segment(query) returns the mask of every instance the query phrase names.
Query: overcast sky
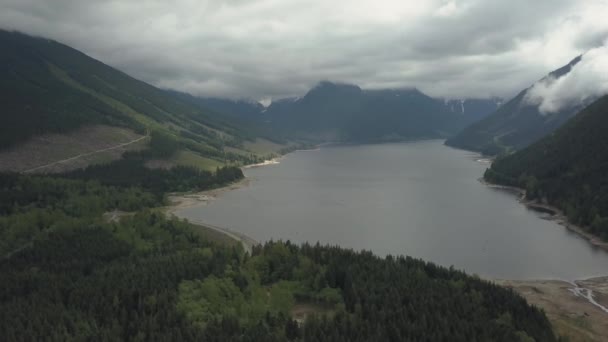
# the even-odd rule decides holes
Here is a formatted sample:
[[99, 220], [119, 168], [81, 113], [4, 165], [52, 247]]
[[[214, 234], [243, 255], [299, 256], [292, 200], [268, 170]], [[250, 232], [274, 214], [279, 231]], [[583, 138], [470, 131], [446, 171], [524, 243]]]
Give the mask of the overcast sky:
[[552, 70], [565, 64], [579, 54], [603, 44], [608, 36], [608, 0], [313, 0], [115, 0], [0, 0], [0, 27], [56, 39], [154, 85], [186, 91], [197, 95], [262, 98], [277, 98], [301, 95], [321, 79], [355, 83], [364, 88], [416, 87], [433, 96], [453, 98], [469, 97], [512, 96]]

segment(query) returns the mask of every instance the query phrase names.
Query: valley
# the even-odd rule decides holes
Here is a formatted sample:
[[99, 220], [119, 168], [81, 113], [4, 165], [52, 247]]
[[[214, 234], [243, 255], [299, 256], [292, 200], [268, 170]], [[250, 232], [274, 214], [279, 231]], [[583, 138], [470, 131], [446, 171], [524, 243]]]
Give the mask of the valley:
[[[453, 77], [420, 87], [399, 81], [371, 82], [366, 77], [332, 81], [320, 77], [297, 84], [283, 80], [284, 92], [269, 86], [278, 79], [272, 71], [253, 81], [254, 68], [240, 69], [227, 57], [220, 73], [206, 79], [184, 80], [213, 64], [181, 72], [176, 79], [148, 78], [146, 83], [96, 58], [101, 49], [86, 54], [58, 41], [0, 28], [0, 101], [0, 274], [0, 341], [52, 340], [149, 341], [163, 340], [266, 341], [602, 341], [608, 333], [607, 310], [608, 164], [607, 118], [608, 99], [601, 88], [587, 93], [579, 78], [601, 65], [603, 48], [595, 47], [506, 100], [489, 91], [445, 92]], [[173, 59], [140, 60], [132, 75], [142, 76], [160, 68], [167, 77]], [[247, 82], [229, 85], [225, 75], [234, 72], [251, 73]], [[260, 98], [238, 98], [234, 95], [244, 83], [252, 87]], [[221, 49], [212, 45], [195, 60], [211, 58]], [[107, 61], [120, 67], [121, 52]], [[389, 71], [374, 70], [375, 77], [393, 73]]]

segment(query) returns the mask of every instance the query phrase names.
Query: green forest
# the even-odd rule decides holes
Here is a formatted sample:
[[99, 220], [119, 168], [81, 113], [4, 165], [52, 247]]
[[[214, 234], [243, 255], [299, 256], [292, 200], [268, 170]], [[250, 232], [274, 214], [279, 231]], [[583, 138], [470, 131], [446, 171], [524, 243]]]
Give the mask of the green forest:
[[[124, 153], [120, 159], [61, 174], [44, 175], [0, 173], [0, 341], [512, 341], [557, 341], [546, 315], [513, 291], [456, 270], [404, 256], [379, 257], [367, 251], [354, 251], [335, 246], [295, 245], [287, 241], [268, 242], [254, 247], [250, 253], [236, 243], [231, 244], [209, 237], [207, 229], [165, 214], [169, 193], [214, 189], [240, 180], [245, 176], [237, 166], [258, 161], [262, 157], [242, 148], [245, 141], [269, 132], [257, 125], [254, 130], [243, 129], [243, 122], [215, 115], [196, 104], [137, 80], [58, 42], [0, 30], [0, 44], [5, 48], [0, 56], [0, 97], [9, 115], [0, 116], [0, 149], [8, 149], [43, 133], [66, 133], [86, 125], [102, 124], [127, 128], [150, 137], [147, 149]], [[434, 112], [441, 104], [416, 91], [367, 94], [370, 106], [387, 97], [393, 99], [383, 113], [393, 118], [390, 130], [363, 119], [348, 129], [369, 140], [389, 136], [405, 119], [396, 117], [399, 109], [414, 103], [421, 113]], [[412, 114], [405, 121], [424, 126], [424, 131], [411, 131], [409, 126], [397, 133], [398, 137], [443, 136], [462, 124], [442, 112], [428, 119]], [[212, 172], [178, 164], [152, 170], [148, 162], [155, 160], [167, 161], [184, 150], [223, 164]], [[326, 83], [319, 96], [343, 91]], [[285, 145], [283, 153], [305, 145]], [[601, 220], [606, 216], [604, 207], [596, 209]], [[314, 101], [303, 103], [317, 109]]]
[[585, 109], [554, 133], [521, 151], [496, 160], [485, 174], [486, 180], [496, 183], [520, 187], [526, 189], [526, 195], [529, 199], [551, 204], [562, 210], [571, 222], [587, 227], [589, 231], [608, 240], [608, 134], [608, 97], [603, 97]]
[[[232, 182], [242, 177], [241, 169], [226, 167], [212, 173], [181, 169], [153, 170], [134, 168], [132, 174], [123, 174], [135, 160], [126, 160], [61, 176], [0, 174], [0, 284], [0, 341], [65, 341], [76, 340], [99, 341], [195, 341], [519, 341], [555, 341], [550, 325], [544, 314], [512, 291], [457, 271], [407, 257], [378, 257], [369, 252], [356, 252], [332, 246], [310, 245], [297, 246], [287, 242], [271, 242], [255, 247], [250, 255], [239, 245], [227, 245], [207, 239], [200, 227], [166, 216], [157, 207], [166, 205], [166, 193], [188, 187], [204, 189]], [[129, 212], [118, 220], [111, 220], [102, 214], [116, 210]], [[299, 309], [305, 310], [302, 318], [294, 313]]]
[[54, 41], [0, 29], [0, 44], [4, 50], [0, 57], [0, 97], [5, 115], [0, 115], [0, 150], [4, 150], [18, 145], [35, 136], [50, 133], [66, 134], [84, 126], [103, 125], [128, 128], [138, 133], [151, 135], [151, 143], [158, 147], [167, 146], [174, 149], [187, 150], [217, 161], [245, 164], [257, 161], [259, 156], [231, 151], [225, 148], [242, 149], [244, 141], [255, 139], [253, 126], [233, 119], [229, 120], [207, 109], [192, 104], [174, 95], [131, 77], [70, 47]]

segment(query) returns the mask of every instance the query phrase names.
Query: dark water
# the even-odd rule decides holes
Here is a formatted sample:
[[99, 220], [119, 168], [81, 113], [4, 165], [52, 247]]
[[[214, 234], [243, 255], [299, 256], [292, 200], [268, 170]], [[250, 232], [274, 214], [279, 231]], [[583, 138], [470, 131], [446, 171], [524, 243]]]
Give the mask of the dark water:
[[372, 251], [378, 254], [405, 254], [454, 267], [484, 276], [516, 279], [545, 278], [570, 280], [608, 274], [608, 253], [593, 247], [588, 242], [554, 222], [546, 219], [547, 215], [529, 210], [518, 202], [514, 194], [485, 186], [477, 180], [489, 164], [478, 162], [475, 154], [443, 146], [441, 140], [394, 144], [326, 147], [320, 150], [295, 152], [282, 159], [280, 164], [246, 170], [246, 175], [253, 180], [249, 186], [223, 194], [207, 206], [185, 209], [181, 215], [238, 231], [260, 241], [275, 239], [316, 242]]

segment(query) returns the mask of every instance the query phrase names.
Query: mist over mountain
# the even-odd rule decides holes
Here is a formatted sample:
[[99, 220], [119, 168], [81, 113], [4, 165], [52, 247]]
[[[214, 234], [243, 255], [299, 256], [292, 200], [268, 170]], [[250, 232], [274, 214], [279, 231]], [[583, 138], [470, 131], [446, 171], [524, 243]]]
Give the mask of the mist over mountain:
[[566, 65], [552, 72], [528, 88], [522, 91], [514, 98], [503, 105], [493, 114], [471, 125], [455, 136], [447, 140], [446, 144], [451, 146], [480, 152], [491, 155], [502, 153], [523, 148], [552, 132], [571, 118], [579, 111], [602, 95], [608, 93], [608, 77], [605, 72], [608, 67], [608, 54], [605, 46], [594, 49], [583, 55], [575, 58]]
[[211, 97], [198, 97], [190, 94], [172, 90], [168, 90], [169, 93], [185, 101], [193, 104], [213, 111], [217, 114], [230, 116], [236, 119], [248, 121], [249, 120], [258, 120], [265, 107], [260, 103], [254, 100], [246, 99], [234, 99]]
[[608, 96], [604, 96], [590, 105], [553, 133], [528, 147], [504, 158], [499, 158], [486, 173], [486, 178], [491, 181], [526, 188], [528, 198], [550, 203], [563, 210], [571, 221], [588, 227], [593, 233], [603, 237], [608, 237], [608, 136]]

